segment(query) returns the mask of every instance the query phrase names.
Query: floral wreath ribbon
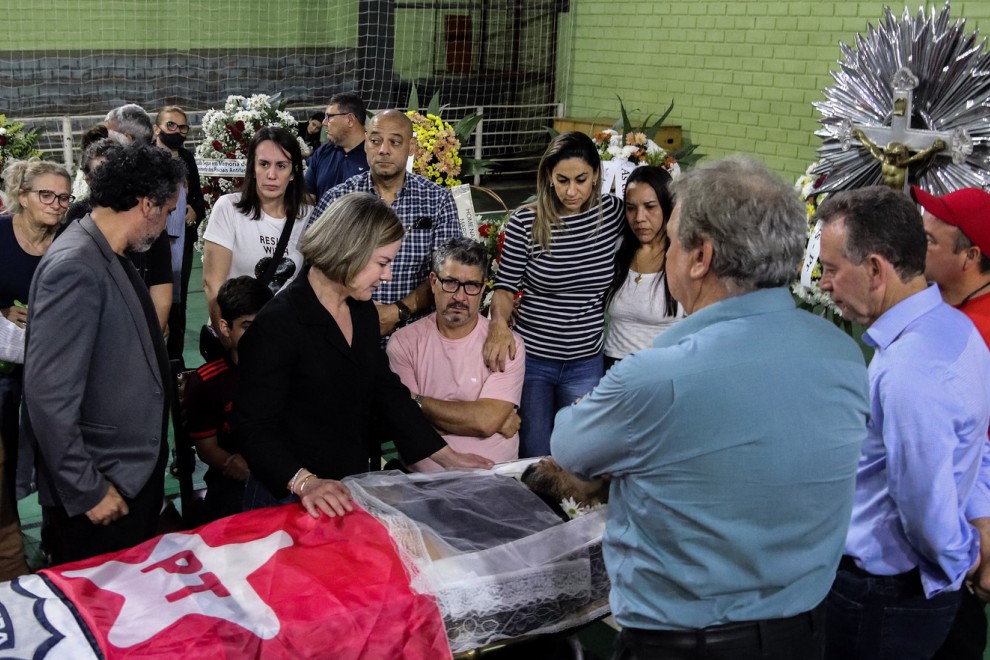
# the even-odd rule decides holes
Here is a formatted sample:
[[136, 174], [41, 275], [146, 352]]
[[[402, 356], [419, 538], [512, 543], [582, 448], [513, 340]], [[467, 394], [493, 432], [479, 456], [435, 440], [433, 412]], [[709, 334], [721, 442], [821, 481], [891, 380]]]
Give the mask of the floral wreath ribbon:
[[809, 238], [801, 271], [800, 282], [802, 286], [810, 288], [813, 286], [813, 272], [819, 259], [821, 245], [822, 223], [820, 219], [816, 222]]

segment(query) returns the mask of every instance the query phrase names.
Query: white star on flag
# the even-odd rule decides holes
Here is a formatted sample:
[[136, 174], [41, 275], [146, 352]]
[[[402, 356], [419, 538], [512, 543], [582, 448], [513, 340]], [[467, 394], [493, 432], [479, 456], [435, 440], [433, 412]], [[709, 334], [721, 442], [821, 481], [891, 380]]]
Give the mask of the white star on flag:
[[242, 627], [263, 639], [272, 639], [279, 633], [280, 625], [277, 615], [249, 584], [246, 578], [271, 559], [277, 551], [293, 545], [292, 537], [284, 531], [277, 531], [266, 537], [248, 542], [211, 547], [197, 534], [167, 534], [161, 538], [147, 560], [139, 564], [110, 561], [91, 568], [63, 572], [64, 577], [88, 579], [101, 589], [122, 595], [126, 601], [108, 633], [109, 642], [119, 648], [128, 648], [152, 638], [183, 617], [194, 614], [226, 620]]

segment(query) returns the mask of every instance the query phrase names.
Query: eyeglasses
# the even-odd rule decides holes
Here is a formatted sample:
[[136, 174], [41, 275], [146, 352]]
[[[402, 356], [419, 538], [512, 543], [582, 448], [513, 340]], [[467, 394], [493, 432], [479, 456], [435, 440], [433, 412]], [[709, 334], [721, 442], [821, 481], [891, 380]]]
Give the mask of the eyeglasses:
[[340, 112], [336, 113], [326, 113], [322, 123], [326, 124], [334, 117], [347, 115], [352, 113], [346, 112]]
[[171, 132], [177, 132], [183, 135], [187, 135], [190, 128], [188, 124], [178, 124], [172, 121], [165, 121], [165, 128]]
[[463, 287], [465, 294], [471, 296], [480, 294], [484, 286], [484, 282], [474, 281], [463, 282], [453, 278], [438, 278], [443, 291], [449, 293], [456, 293], [459, 288]]
[[46, 204], [50, 204], [57, 200], [60, 206], [66, 208], [75, 200], [75, 196], [68, 194], [58, 194], [50, 190], [27, 190], [24, 192], [32, 192], [37, 193], [42, 203]]

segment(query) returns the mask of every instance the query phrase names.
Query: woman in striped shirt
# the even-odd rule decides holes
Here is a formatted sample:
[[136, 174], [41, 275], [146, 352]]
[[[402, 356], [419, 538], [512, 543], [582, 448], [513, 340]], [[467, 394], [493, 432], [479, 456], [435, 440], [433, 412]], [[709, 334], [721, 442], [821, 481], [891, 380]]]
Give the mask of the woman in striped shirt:
[[527, 357], [526, 372], [520, 408], [520, 457], [547, 455], [555, 412], [591, 391], [603, 374], [602, 352], [605, 297], [613, 277], [616, 244], [624, 217], [622, 202], [613, 196], [600, 194], [600, 157], [591, 139], [582, 133], [570, 132], [559, 135], [550, 143], [538, 167], [536, 203], [514, 211], [506, 228], [504, 246], [491, 307], [491, 324], [484, 350], [485, 362], [492, 371], [503, 371], [506, 359], [514, 359], [514, 343], [509, 327], [515, 293], [523, 292], [515, 329], [525, 342]]

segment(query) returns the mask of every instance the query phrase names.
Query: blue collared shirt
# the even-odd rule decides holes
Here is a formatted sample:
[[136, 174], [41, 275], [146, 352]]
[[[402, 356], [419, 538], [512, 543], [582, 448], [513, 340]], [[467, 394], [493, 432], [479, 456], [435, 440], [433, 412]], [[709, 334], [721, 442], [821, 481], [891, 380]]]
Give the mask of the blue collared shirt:
[[178, 190], [176, 209], [166, 217], [166, 230], [169, 236], [171, 259], [171, 267], [173, 278], [173, 304], [181, 303], [181, 278], [186, 226], [187, 192], [187, 186], [181, 185]]
[[304, 177], [306, 190], [318, 199], [322, 197], [324, 193], [355, 175], [368, 171], [368, 164], [364, 141], [349, 151], [346, 151], [332, 142], [327, 143], [317, 148], [312, 157]]
[[861, 568], [876, 575], [893, 575], [919, 568], [926, 595], [930, 597], [942, 591], [958, 589], [979, 554], [979, 537], [967, 520], [987, 513], [980, 488], [976, 487], [986, 451], [990, 401], [987, 378], [990, 373], [990, 353], [969, 318], [944, 303], [937, 286], [932, 285], [889, 308], [864, 334], [864, 341], [877, 349], [870, 365], [871, 417], [858, 468], [852, 519], [844, 550]]
[[611, 607], [620, 625], [648, 629], [694, 629], [723, 623], [784, 617], [810, 610], [823, 601], [833, 582], [849, 520], [857, 458], [866, 432], [868, 381], [863, 355], [854, 342], [830, 323], [795, 307], [789, 291], [778, 288], [758, 291], [720, 301], [683, 319], [655, 339], [653, 347], [633, 354], [614, 365], [585, 400], [558, 412], [552, 437], [552, 453], [563, 466], [582, 475], [613, 474], [603, 551], [611, 582]]
[[[374, 301], [386, 304], [392, 303], [404, 297], [427, 279], [430, 268], [430, 260], [433, 252], [449, 239], [461, 235], [455, 203], [449, 190], [438, 185], [419, 175], [406, 172], [404, 183], [391, 207], [402, 223], [406, 233], [392, 266], [393, 279], [380, 285], [373, 295]], [[350, 178], [324, 194], [310, 217], [310, 223], [316, 220], [336, 198], [352, 192], [370, 192], [377, 195], [369, 171]]]

